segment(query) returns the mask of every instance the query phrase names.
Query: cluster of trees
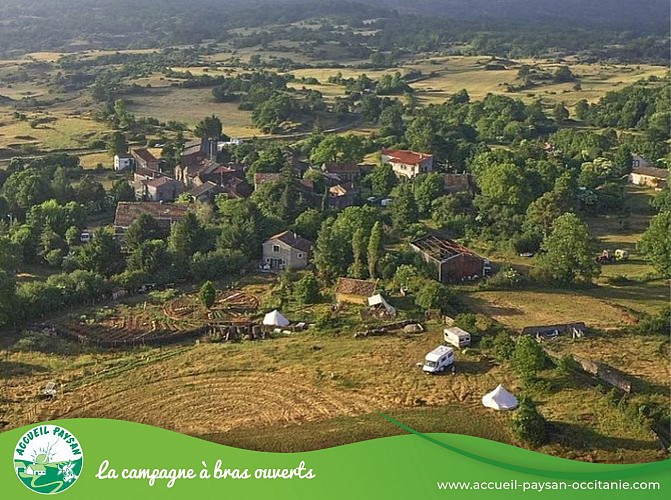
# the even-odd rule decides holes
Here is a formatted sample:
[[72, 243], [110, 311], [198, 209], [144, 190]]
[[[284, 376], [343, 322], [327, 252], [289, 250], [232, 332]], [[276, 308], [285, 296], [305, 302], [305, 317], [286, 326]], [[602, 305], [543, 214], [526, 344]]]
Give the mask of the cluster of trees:
[[653, 216], [647, 229], [638, 243], [638, 248], [663, 278], [671, 278], [671, 244], [669, 240], [669, 234], [671, 234], [671, 200], [668, 184], [664, 189], [660, 191], [653, 201], [653, 208], [657, 210], [657, 214]]
[[[19, 324], [25, 320], [16, 311], [30, 311], [32, 319], [64, 307], [98, 299], [109, 292], [112, 287], [120, 286], [132, 291], [137, 290], [145, 283], [167, 284], [179, 280], [206, 281], [241, 272], [252, 257], [258, 259], [262, 241], [282, 225], [281, 219], [265, 217], [252, 200], [231, 200], [223, 198], [218, 201], [214, 211], [207, 206], [194, 207], [182, 220], [173, 224], [168, 232], [163, 231], [151, 216], [143, 215], [133, 222], [124, 235], [123, 249], [109, 228], [103, 228], [95, 232], [90, 242], [84, 243], [79, 242], [79, 231], [71, 231], [85, 216], [76, 204], [59, 205], [54, 199], [31, 208], [26, 223], [5, 228], [0, 233], [0, 293], [3, 299], [0, 314], [1, 324]], [[33, 233], [41, 226], [42, 230], [37, 242], [38, 257], [47, 263], [59, 263], [65, 272], [53, 276], [47, 280], [16, 286], [14, 272], [25, 261], [33, 244]]]
[[648, 136], [662, 138], [668, 136], [668, 124], [671, 117], [671, 85], [668, 80], [663, 83], [659, 83], [654, 78], [642, 81], [617, 91], [609, 92], [595, 104], [591, 105], [585, 101], [580, 101], [576, 108], [578, 118], [598, 127], [612, 127], [620, 129], [637, 129], [645, 131]]
[[0, 176], [0, 214], [5, 222], [9, 216], [12, 220], [25, 221], [28, 214], [33, 208], [48, 200], [52, 199], [62, 206], [73, 201], [82, 206], [87, 214], [104, 211], [115, 206], [117, 201], [133, 199], [133, 192], [127, 182], [117, 182], [107, 193], [102, 185], [80, 167], [78, 157], [61, 154], [56, 154], [29, 161], [18, 158], [12, 160], [8, 168]]

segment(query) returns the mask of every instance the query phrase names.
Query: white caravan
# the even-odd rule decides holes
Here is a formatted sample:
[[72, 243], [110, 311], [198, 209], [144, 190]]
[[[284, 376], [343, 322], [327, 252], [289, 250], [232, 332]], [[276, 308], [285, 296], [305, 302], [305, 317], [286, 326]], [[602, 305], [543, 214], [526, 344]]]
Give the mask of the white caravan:
[[454, 353], [453, 348], [441, 345], [426, 355], [423, 367], [423, 371], [429, 373], [437, 373], [441, 372], [454, 363]]
[[460, 328], [455, 326], [452, 326], [444, 329], [444, 341], [448, 344], [452, 345], [459, 348], [467, 347], [471, 345], [471, 337], [469, 333]]

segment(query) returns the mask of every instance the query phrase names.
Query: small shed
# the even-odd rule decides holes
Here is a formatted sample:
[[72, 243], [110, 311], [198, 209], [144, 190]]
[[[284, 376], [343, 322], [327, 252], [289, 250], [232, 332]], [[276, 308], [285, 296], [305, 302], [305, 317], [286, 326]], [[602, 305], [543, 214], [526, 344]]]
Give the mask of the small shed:
[[268, 326], [285, 327], [290, 324], [289, 320], [285, 317], [277, 310], [273, 310], [265, 315], [263, 321], [263, 325]]
[[377, 281], [371, 281], [340, 277], [337, 282], [335, 292], [335, 296], [337, 304], [346, 303], [350, 303], [364, 305], [368, 305], [368, 298], [374, 294], [377, 285]]

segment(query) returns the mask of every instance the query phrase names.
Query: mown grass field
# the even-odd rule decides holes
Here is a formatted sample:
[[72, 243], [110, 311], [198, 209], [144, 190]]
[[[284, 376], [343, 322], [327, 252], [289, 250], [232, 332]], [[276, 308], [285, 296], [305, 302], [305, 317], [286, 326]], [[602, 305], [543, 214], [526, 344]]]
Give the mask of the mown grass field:
[[[93, 350], [70, 343], [63, 354], [46, 354], [13, 350], [0, 369], [7, 380], [4, 396], [10, 401], [5, 418], [13, 427], [33, 419], [89, 417], [104, 417], [143, 422], [227, 444], [262, 450], [287, 451], [315, 449], [402, 432], [378, 416], [376, 412], [388, 413], [420, 431], [464, 433], [518, 445], [510, 430], [511, 413], [496, 413], [481, 406], [480, 397], [501, 383], [516, 394], [523, 387], [515, 372], [476, 351], [457, 353], [457, 375], [428, 376], [417, 365], [427, 353], [442, 341], [442, 325], [429, 321], [427, 333], [411, 335], [400, 333], [355, 340], [353, 333], [358, 330], [358, 308], [353, 306], [336, 313], [341, 325], [327, 332], [316, 330], [256, 342], [228, 343], [187, 343], [168, 347], [113, 350]], [[636, 424], [627, 421], [617, 408], [608, 405], [602, 394], [589, 384], [565, 380], [554, 370], [547, 370], [541, 377], [549, 387], [533, 394], [557, 431], [552, 443], [540, 451], [583, 460], [615, 462], [635, 462], [660, 459], [654, 436]], [[278, 306], [291, 320], [313, 320], [329, 308], [328, 303], [305, 307], [279, 298], [268, 276], [251, 276], [234, 285], [258, 296], [262, 304], [257, 315]], [[35, 395], [51, 379], [61, 384], [62, 394], [54, 401], [38, 400]], [[144, 310], [143, 297], [134, 297], [128, 306]], [[657, 363], [652, 345], [646, 352], [645, 362]], [[636, 372], [644, 375], [650, 368], [646, 365]], [[582, 339], [587, 350], [593, 339]]]
[[[12, 353], [2, 372], [13, 371], [6, 391], [14, 402], [6, 419], [21, 423], [21, 411], [32, 407], [35, 393], [51, 379], [63, 383], [63, 393], [55, 402], [38, 402], [39, 418], [105, 417], [143, 422], [237, 446], [284, 451], [320, 448], [400, 432], [374, 413], [381, 410], [420, 430], [428, 432], [457, 432], [514, 443], [507, 424], [512, 415], [485, 409], [480, 403], [481, 396], [501, 382], [515, 393], [521, 388], [515, 375], [499, 365], [477, 355], [458, 355], [458, 375], [427, 376], [414, 364], [439, 342], [440, 333], [436, 330], [414, 339], [394, 336], [356, 340], [348, 335], [334, 336], [315, 333], [244, 344], [205, 344], [110, 353], [86, 352], [76, 355], [43, 355], [35, 353]], [[617, 409], [607, 406], [602, 395], [592, 387], [576, 385], [560, 392], [545, 391], [539, 404], [552, 421], [566, 428], [587, 427], [571, 431], [579, 433], [581, 446], [576, 450], [562, 434], [546, 451], [585, 460], [637, 462], [659, 458], [654, 438], [648, 432], [624, 420]], [[555, 376], [551, 370], [546, 376], [551, 381]]]
[[[0, 119], [0, 148], [19, 148], [23, 145], [32, 145], [41, 150], [57, 150], [86, 148], [91, 140], [98, 134], [109, 130], [105, 125], [85, 117], [77, 117], [64, 115], [57, 113], [47, 115], [42, 113], [30, 113], [28, 120], [24, 121], [17, 120], [7, 115]], [[40, 124], [35, 127], [31, 127], [29, 121], [33, 119], [50, 117], [56, 120], [51, 122]]]
[[180, 121], [192, 126], [204, 117], [214, 114], [222, 119], [226, 133], [235, 137], [244, 137], [264, 135], [252, 125], [250, 112], [238, 110], [238, 105], [234, 103], [216, 103], [212, 96], [211, 89], [171, 89], [152, 89], [141, 95], [133, 96], [129, 99], [128, 110], [136, 115], [153, 117], [162, 121], [175, 120]]

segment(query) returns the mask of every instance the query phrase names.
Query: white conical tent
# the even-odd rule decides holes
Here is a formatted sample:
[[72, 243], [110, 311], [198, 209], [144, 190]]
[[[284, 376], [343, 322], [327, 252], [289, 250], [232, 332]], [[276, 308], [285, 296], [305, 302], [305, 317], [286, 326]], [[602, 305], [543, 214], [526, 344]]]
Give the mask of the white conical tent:
[[515, 408], [518, 406], [518, 402], [517, 398], [503, 387], [500, 383], [494, 390], [482, 397], [482, 402], [484, 406], [498, 410], [510, 410]]
[[267, 326], [271, 326], [286, 327], [291, 323], [277, 310], [273, 310], [265, 315], [263, 320], [263, 324]]

